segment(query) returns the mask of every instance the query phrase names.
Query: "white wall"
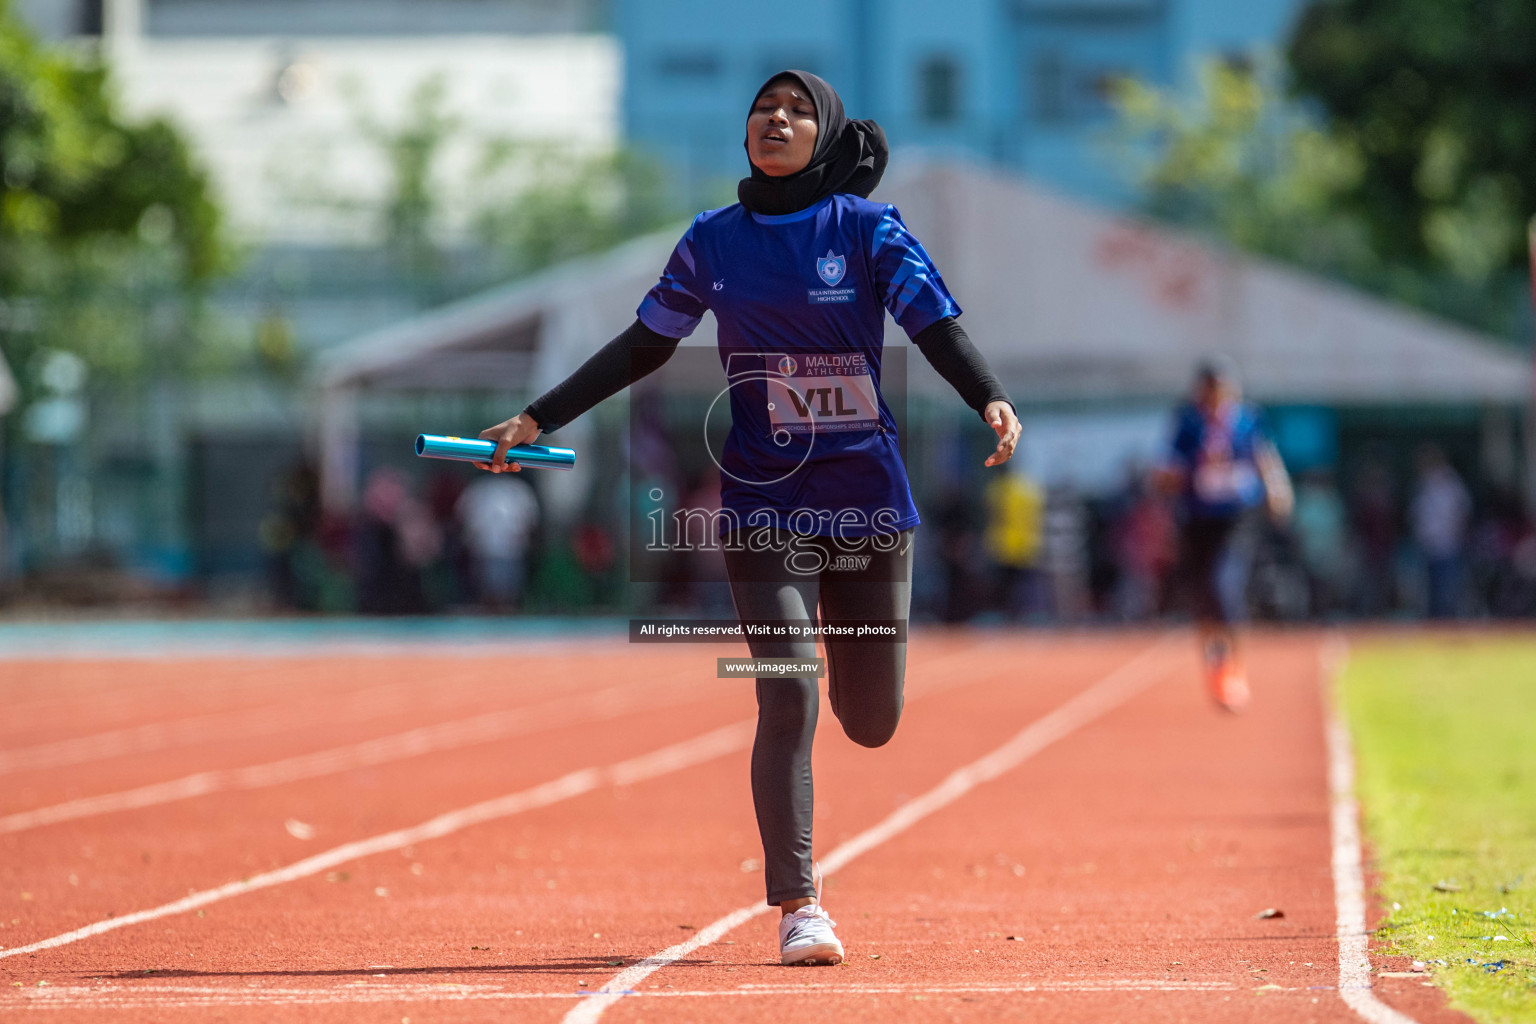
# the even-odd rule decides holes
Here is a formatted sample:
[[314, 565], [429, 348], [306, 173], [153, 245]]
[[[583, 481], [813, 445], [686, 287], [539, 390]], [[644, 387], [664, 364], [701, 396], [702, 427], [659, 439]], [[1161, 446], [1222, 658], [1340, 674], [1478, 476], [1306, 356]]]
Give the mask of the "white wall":
[[438, 175], [451, 229], [462, 230], [466, 214], [492, 185], [475, 174], [485, 143], [490, 139], [554, 140], [596, 150], [611, 148], [618, 138], [619, 51], [611, 37], [595, 35], [427, 37], [415, 38], [146, 38], [117, 56], [115, 70], [125, 108], [136, 114], [167, 114], [185, 130], [211, 169], [237, 232], [251, 242], [366, 242], [373, 226], [367, 215], [321, 197], [354, 201], [359, 208], [381, 193], [387, 177], [383, 158], [361, 133], [359, 112], [392, 129], [406, 122], [409, 96], [421, 83], [441, 74], [447, 86], [447, 109], [463, 126], [445, 152]]

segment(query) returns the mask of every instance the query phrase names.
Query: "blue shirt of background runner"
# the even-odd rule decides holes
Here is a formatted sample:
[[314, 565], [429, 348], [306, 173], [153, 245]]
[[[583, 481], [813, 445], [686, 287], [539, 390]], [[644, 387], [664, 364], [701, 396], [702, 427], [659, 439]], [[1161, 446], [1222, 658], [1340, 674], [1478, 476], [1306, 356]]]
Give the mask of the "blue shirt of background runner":
[[[748, 512], [771, 509], [780, 524], [799, 532], [852, 537], [898, 532], [920, 523], [900, 454], [894, 418], [879, 388], [886, 311], [912, 337], [940, 319], [962, 313], [928, 256], [903, 223], [895, 207], [846, 194], [836, 194], [804, 210], [777, 216], [750, 213], [738, 204], [700, 214], [678, 244], [661, 277], [636, 310], [640, 320], [653, 331], [672, 337], [687, 337], [708, 309], [716, 315], [721, 359], [729, 387], [732, 427], [721, 454], [722, 504], [749, 526]], [[826, 353], [853, 358], [873, 380], [879, 415], [866, 429], [788, 435], [774, 430], [767, 403], [784, 392], [775, 378], [776, 368]]]
[[1260, 413], [1244, 403], [1229, 403], [1214, 417], [1209, 417], [1193, 403], [1186, 403], [1176, 412], [1171, 454], [1171, 464], [1183, 471], [1182, 511], [1189, 519], [1234, 518], [1264, 499], [1264, 490], [1256, 459], [1258, 447], [1267, 441]]

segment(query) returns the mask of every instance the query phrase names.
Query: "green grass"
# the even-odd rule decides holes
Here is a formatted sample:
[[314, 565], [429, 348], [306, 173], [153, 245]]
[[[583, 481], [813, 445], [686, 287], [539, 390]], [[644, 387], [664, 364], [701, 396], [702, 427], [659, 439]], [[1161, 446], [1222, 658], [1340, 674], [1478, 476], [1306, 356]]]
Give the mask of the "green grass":
[[1377, 934], [1388, 950], [1429, 962], [1434, 981], [1447, 991], [1453, 1004], [1485, 1024], [1536, 1021], [1536, 721], [1536, 639], [1482, 637], [1363, 643], [1355, 648], [1343, 675], [1343, 702], [1358, 751], [1358, 786], [1367, 841], [1374, 852], [1382, 902], [1392, 909]]

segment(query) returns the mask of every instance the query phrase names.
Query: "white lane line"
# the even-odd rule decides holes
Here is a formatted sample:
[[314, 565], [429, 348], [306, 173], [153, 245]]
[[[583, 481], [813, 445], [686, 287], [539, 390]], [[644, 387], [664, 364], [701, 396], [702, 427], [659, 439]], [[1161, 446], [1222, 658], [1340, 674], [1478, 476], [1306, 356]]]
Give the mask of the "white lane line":
[[[982, 783], [996, 778], [1059, 740], [1125, 702], [1164, 675], [1165, 652], [1182, 637], [1170, 634], [1023, 730], [994, 751], [955, 771], [931, 790], [903, 804], [881, 822], [839, 845], [820, 861], [823, 875], [830, 875], [853, 860], [963, 796]], [[718, 939], [740, 925], [773, 909], [760, 901], [738, 909], [698, 931], [692, 938], [655, 954], [616, 974], [587, 1000], [574, 1008], [564, 1017], [564, 1024], [593, 1024], [610, 1005], [633, 993], [644, 978]]]
[[[417, 687], [403, 683], [340, 694], [320, 716], [310, 709], [304, 718], [295, 718], [293, 712], [282, 704], [213, 712], [186, 718], [153, 722], [0, 751], [0, 775], [62, 767], [133, 754], [153, 752], [170, 747], [206, 743], [233, 736], [247, 737], [315, 726], [342, 716], [352, 722], [410, 711], [408, 703]], [[913, 671], [937, 665], [955, 656], [955, 652], [913, 667]], [[471, 695], [484, 694], [485, 685], [475, 687]], [[27, 711], [12, 709], [15, 714], [26, 715]], [[130, 699], [126, 696], [119, 700], [126, 706]]]
[[[129, 641], [122, 643], [46, 639], [31, 644], [0, 637], [0, 664], [36, 662], [199, 661], [219, 659], [301, 660], [310, 658], [369, 659], [424, 656], [460, 659], [507, 657], [568, 653], [574, 646], [586, 651], [596, 648], [616, 652], [628, 649], [629, 641], [623, 633], [574, 633], [564, 640], [540, 637], [487, 639], [464, 637], [351, 639], [282, 639], [188, 638]], [[486, 629], [495, 628], [488, 619]]]
[[369, 767], [436, 752], [452, 750], [585, 721], [606, 720], [636, 712], [686, 703], [708, 694], [700, 687], [687, 685], [687, 677], [650, 685], [629, 683], [578, 696], [566, 696], [527, 707], [510, 709], [426, 726], [383, 737], [242, 768], [206, 771], [122, 791], [80, 798], [49, 806], [0, 816], [0, 835], [88, 817], [155, 806], [221, 791], [256, 789]]
[[[587, 720], [607, 720], [633, 712], [657, 709], [696, 700], [715, 692], [697, 684], [697, 672], [689, 670], [667, 683], [625, 684], [577, 696], [567, 696], [528, 707], [505, 710], [419, 728], [384, 737], [243, 768], [206, 771], [122, 791], [79, 798], [54, 805], [0, 816], [0, 835], [106, 814], [155, 806], [223, 791], [255, 789], [318, 777], [442, 751], [451, 750]], [[944, 655], [913, 669], [923, 673], [956, 658], [975, 656], [976, 648]], [[930, 685], [921, 692], [931, 692], [943, 682]]]
[[[48, 769], [234, 737], [248, 737], [323, 724], [341, 717], [353, 722], [412, 711], [411, 701], [419, 695], [420, 682], [391, 684], [343, 692], [321, 698], [322, 704], [306, 706], [298, 716], [291, 707], [300, 695], [284, 693], [265, 704], [129, 726], [12, 749], [0, 749], [0, 775]], [[126, 707], [143, 702], [142, 694], [125, 693], [117, 695], [96, 695], [88, 698], [96, 709], [109, 701]], [[466, 699], [483, 698], [493, 690], [495, 683], [477, 678], [463, 690]], [[242, 687], [260, 687], [259, 678], [241, 681]], [[13, 717], [26, 718], [30, 709], [13, 709]], [[65, 699], [56, 697], [50, 704], [58, 705]]]
[[704, 734], [610, 766], [584, 768], [532, 788], [441, 814], [419, 825], [344, 844], [288, 866], [193, 894], [154, 908], [111, 918], [72, 931], [22, 946], [0, 950], [0, 959], [54, 948], [136, 924], [185, 913], [222, 900], [316, 875], [351, 861], [449, 835], [469, 827], [549, 805], [593, 791], [604, 784], [630, 784], [673, 772], [741, 750], [750, 744], [756, 722], [748, 720], [728, 725]]
[[[159, 907], [108, 919], [65, 934], [0, 951], [0, 959], [57, 947], [134, 924], [183, 913], [251, 891], [305, 878], [352, 860], [437, 838], [476, 824], [513, 815], [586, 793], [604, 784], [632, 784], [708, 761], [750, 746], [756, 722], [752, 718], [603, 768], [586, 768], [533, 788], [441, 815], [417, 826], [343, 845], [283, 868], [208, 890], [200, 891]], [[932, 668], [956, 658], [974, 656], [974, 649], [935, 659], [923, 668]], [[923, 688], [922, 693], [934, 692], [945, 687], [942, 683]], [[968, 678], [973, 682], [985, 681], [989, 677], [978, 674]]]
[[[292, 705], [303, 702], [303, 695], [291, 693], [276, 697], [273, 703], [154, 722], [0, 751], [0, 775], [29, 771], [39, 771], [176, 747], [297, 730], [342, 720], [357, 724], [380, 717], [411, 712], [413, 699], [420, 697], [420, 684], [398, 683], [339, 694], [308, 705], [297, 715]], [[484, 699], [491, 691], [494, 684], [482, 681], [465, 688], [465, 700]]]
[[[245, 988], [202, 986], [141, 986], [137, 985], [57, 986], [24, 989], [7, 1000], [0, 996], [0, 1005], [22, 1003], [27, 1009], [140, 1008], [173, 1008], [199, 1006], [246, 1006], [380, 1003], [391, 1002], [525, 1001], [582, 999], [586, 992], [507, 991], [498, 986], [478, 984], [432, 983], [399, 984], [358, 981], [331, 988]], [[1015, 983], [914, 985], [888, 984], [806, 984], [744, 985], [732, 990], [660, 990], [644, 992], [645, 998], [705, 998], [778, 996], [859, 997], [885, 995], [1014, 995], [1038, 992], [1058, 993], [1237, 992], [1237, 985], [1227, 981], [1178, 981], [1135, 979], [1047, 980]]]
[[288, 725], [299, 727], [308, 723], [295, 721], [291, 713], [273, 709], [217, 712], [178, 720], [156, 722], [9, 750], [0, 750], [0, 775], [49, 769], [225, 738], [266, 734]]
[[1336, 902], [1340, 998], [1356, 1013], [1371, 1024], [1416, 1024], [1414, 1019], [1380, 1001], [1372, 991], [1366, 922], [1366, 889], [1364, 884], [1358, 802], [1354, 794], [1355, 768], [1351, 739], [1342, 718], [1341, 697], [1334, 685], [1347, 657], [1347, 642], [1334, 633], [1325, 640], [1319, 653], [1324, 690], [1323, 699], [1328, 756], [1328, 772], [1331, 806], [1332, 862]]

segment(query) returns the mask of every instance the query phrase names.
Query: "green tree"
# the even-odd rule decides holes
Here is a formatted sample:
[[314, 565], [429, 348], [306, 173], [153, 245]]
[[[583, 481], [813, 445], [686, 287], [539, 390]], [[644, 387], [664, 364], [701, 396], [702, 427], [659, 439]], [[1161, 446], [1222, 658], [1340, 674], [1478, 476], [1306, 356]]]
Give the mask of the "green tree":
[[403, 122], [390, 124], [367, 111], [354, 87], [352, 97], [355, 115], [360, 132], [385, 160], [389, 170], [387, 190], [379, 206], [382, 234], [387, 247], [412, 275], [432, 275], [437, 269], [438, 255], [434, 239], [442, 209], [442, 182], [435, 180], [435, 166], [446, 143], [461, 130], [462, 120], [447, 108], [447, 80], [440, 73], [421, 80], [411, 94]]
[[476, 221], [481, 237], [501, 252], [510, 272], [521, 275], [571, 258], [603, 250], [676, 221], [680, 215], [669, 195], [662, 166], [630, 149], [597, 155], [577, 153], [563, 146], [503, 142], [488, 147], [483, 172], [493, 181], [503, 173], [522, 183], [511, 187], [511, 199], [485, 201]]
[[107, 69], [94, 57], [40, 45], [0, 0], [0, 297], [10, 314], [0, 321], [0, 343], [14, 367], [24, 368], [34, 350], [51, 347], [78, 353], [93, 369], [121, 375], [193, 367], [206, 355], [196, 343], [206, 320], [194, 299], [229, 261], [209, 180], [176, 130], [163, 120], [130, 121], [116, 110]]
[[[368, 108], [358, 82], [347, 86], [356, 129], [385, 169], [382, 191], [363, 197], [318, 169], [287, 179], [290, 192], [302, 202], [359, 216], [375, 224], [377, 236], [427, 306], [506, 277], [518, 277], [569, 258], [599, 251], [679, 219], [661, 165], [628, 149], [594, 150], [556, 141], [505, 137], [469, 138], [465, 118], [451, 107], [446, 77], [436, 73], [416, 83], [400, 116], [383, 117]], [[473, 155], [466, 171], [456, 173], [450, 151]]]
[[1244, 249], [1335, 272], [1364, 273], [1375, 265], [1374, 255], [1354, 218], [1338, 215], [1333, 197], [1353, 185], [1364, 170], [1357, 152], [1305, 119], [1285, 103], [1272, 68], [1241, 66], [1212, 59], [1198, 69], [1196, 94], [1187, 98], [1129, 79], [1118, 82], [1114, 93], [1122, 131], [1146, 209], [1155, 217], [1220, 236]]
[[1363, 172], [1337, 195], [1341, 206], [1361, 216], [1376, 250], [1387, 260], [1449, 271], [1467, 282], [1480, 283], [1524, 263], [1523, 226], [1536, 209], [1536, 5], [1529, 0], [1318, 0], [1304, 11], [1287, 51], [1296, 95], [1314, 103], [1326, 118], [1331, 136], [1359, 152]]
[[[1123, 166], [1131, 167], [1150, 215], [1220, 238], [1245, 250], [1268, 255], [1500, 335], [1513, 336], [1525, 302], [1522, 278], [1511, 267], [1519, 253], [1509, 249], [1522, 230], [1520, 214], [1474, 189], [1461, 200], [1430, 212], [1423, 221], [1425, 242], [1412, 252], [1389, 244], [1373, 210], [1356, 199], [1371, 187], [1372, 163], [1363, 139], [1296, 103], [1286, 92], [1284, 69], [1262, 59], [1249, 66], [1214, 60], [1200, 66], [1192, 96], [1124, 79], [1114, 88]], [[1406, 209], [1399, 215], [1405, 222], [1416, 214]]]

